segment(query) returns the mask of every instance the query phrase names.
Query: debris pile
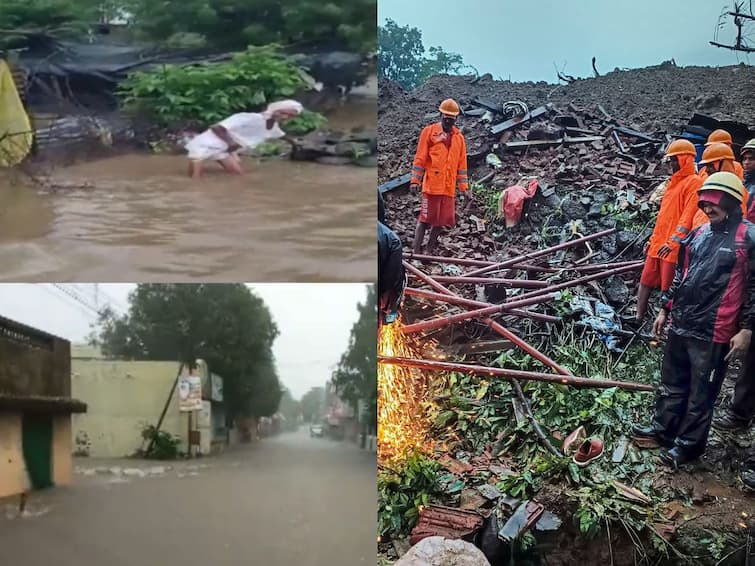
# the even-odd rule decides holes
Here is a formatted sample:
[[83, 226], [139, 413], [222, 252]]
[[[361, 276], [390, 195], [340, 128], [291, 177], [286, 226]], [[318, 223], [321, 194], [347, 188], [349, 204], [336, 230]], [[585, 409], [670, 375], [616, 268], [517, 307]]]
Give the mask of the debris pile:
[[[428, 381], [428, 442], [414, 441], [415, 451], [403, 469], [395, 461], [380, 470], [382, 555], [395, 558], [406, 553], [405, 543], [436, 535], [472, 541], [493, 566], [512, 563], [512, 557], [547, 556], [548, 564], [628, 564], [710, 557], [696, 563], [714, 564], [725, 557], [742, 562], [755, 530], [750, 514], [751, 502], [736, 483], [735, 476], [752, 457], [755, 429], [741, 435], [711, 434], [708, 452], [700, 462], [674, 474], [657, 465], [654, 452], [629, 441], [631, 424], [649, 421], [662, 353], [647, 323], [636, 322], [633, 298], [643, 261], [643, 246], [652, 231], [657, 200], [670, 173], [660, 160], [673, 134], [699, 142], [725, 118], [742, 119], [753, 103], [739, 86], [721, 97], [713, 117], [695, 114], [708, 104], [695, 95], [681, 105], [683, 87], [694, 93], [702, 87], [680, 76], [698, 76], [697, 70], [670, 66], [616, 73], [563, 86], [502, 83], [458, 77], [436, 77], [411, 94], [391, 83], [381, 85], [379, 112], [379, 174], [386, 201], [387, 223], [405, 242], [405, 267], [410, 277], [399, 330], [432, 348], [395, 353], [380, 349], [379, 368], [411, 368]], [[457, 226], [441, 237], [437, 256], [410, 253], [419, 197], [407, 192], [409, 170], [420, 127], [437, 118], [436, 103], [449, 95], [459, 100], [464, 111], [458, 122], [467, 137], [472, 200], [457, 204]], [[747, 67], [705, 71], [710, 75], [754, 82], [755, 73]], [[652, 84], [630, 87], [630, 78], [656, 77], [669, 89], [662, 97]], [[734, 124], [735, 140], [755, 133], [742, 124]], [[608, 88], [612, 82], [626, 85], [625, 91]], [[661, 108], [641, 96], [657, 96]], [[637, 107], [651, 107], [640, 120]]]

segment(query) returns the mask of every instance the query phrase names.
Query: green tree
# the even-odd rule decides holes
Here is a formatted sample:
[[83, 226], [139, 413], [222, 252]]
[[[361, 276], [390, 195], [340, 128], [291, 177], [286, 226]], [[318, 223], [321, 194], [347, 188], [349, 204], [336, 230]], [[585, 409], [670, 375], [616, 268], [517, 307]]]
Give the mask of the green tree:
[[[70, 0], [1, 0], [0, 5], [0, 27], [6, 32], [0, 35], [0, 48], [13, 48], [23, 46], [25, 39], [21, 32], [44, 32], [61, 37], [73, 37], [85, 35], [87, 28], [86, 21], [94, 17], [95, 11], [91, 6]], [[19, 31], [19, 35], [8, 33], [9, 29]]]
[[368, 411], [367, 416], [368, 422], [373, 428], [377, 418], [377, 291], [375, 285], [370, 285], [367, 289], [367, 296], [365, 302], [358, 305], [359, 318], [352, 327], [348, 349], [342, 356], [333, 374], [333, 379], [340, 397], [354, 408], [358, 408], [360, 401], [366, 403]]
[[129, 296], [129, 312], [121, 317], [107, 311], [101, 316], [97, 341], [106, 355], [131, 359], [176, 360], [191, 364], [198, 358], [205, 360], [213, 372], [224, 378], [226, 404], [231, 416], [269, 416], [277, 412], [282, 392], [275, 368], [272, 346], [279, 332], [265, 303], [244, 284], [141, 284]]
[[259, 45], [271, 43], [328, 45], [337, 48], [374, 49], [375, 40], [376, 0], [332, 0], [325, 3], [313, 0], [165, 0], [158, 2], [151, 0], [131, 0], [135, 28], [145, 36], [153, 40], [166, 41], [180, 34], [196, 34], [209, 46], [240, 51], [250, 45]]
[[457, 74], [471, 67], [464, 64], [463, 57], [459, 54], [445, 51], [441, 46], [431, 47], [426, 51], [422, 41], [422, 32], [417, 28], [406, 26], [399, 26], [393, 19], [387, 19], [385, 25], [378, 27], [378, 69], [379, 77], [396, 81], [408, 90], [416, 88], [432, 76], [438, 74]]
[[294, 399], [291, 393], [287, 388], [283, 388], [279, 407], [278, 411], [286, 418], [286, 426], [290, 431], [296, 428], [298, 424], [298, 420], [302, 411], [300, 401]]
[[324, 387], [314, 387], [307, 392], [302, 398], [300, 403], [301, 407], [301, 411], [303, 418], [306, 422], [314, 422], [323, 416], [322, 414], [324, 407], [325, 392]]

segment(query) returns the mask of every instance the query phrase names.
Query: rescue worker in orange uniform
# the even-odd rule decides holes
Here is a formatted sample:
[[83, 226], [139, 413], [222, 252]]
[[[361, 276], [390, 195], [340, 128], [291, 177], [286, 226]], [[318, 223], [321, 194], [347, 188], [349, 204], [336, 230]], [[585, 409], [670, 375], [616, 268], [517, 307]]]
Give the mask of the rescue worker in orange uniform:
[[459, 105], [452, 99], [446, 99], [440, 105], [439, 109], [441, 116], [440, 122], [425, 127], [421, 133], [412, 169], [411, 188], [415, 190], [421, 186], [421, 208], [415, 233], [413, 249], [415, 254], [420, 254], [427, 227], [431, 228], [427, 246], [428, 253], [433, 250], [443, 227], [451, 227], [455, 225], [455, 197], [457, 189], [463, 193], [468, 191], [467, 155], [466, 142], [461, 132], [454, 124], [460, 112]]
[[673, 281], [680, 243], [689, 233], [697, 205], [697, 191], [704, 182], [696, 173], [695, 164], [696, 151], [694, 145], [687, 140], [679, 139], [672, 142], [667, 149], [664, 158], [670, 162], [672, 173], [661, 201], [661, 205], [652, 236], [646, 246], [646, 258], [638, 291], [637, 320], [642, 320], [646, 314], [649, 298], [653, 288], [660, 288], [663, 292], [669, 289]]
[[[708, 138], [705, 145], [706, 149], [713, 144], [720, 143], [727, 145], [732, 151], [732, 160], [734, 160], [733, 153], [733, 138], [726, 130], [720, 129], [712, 131]], [[733, 172], [742, 179], [743, 177], [743, 167], [739, 162], [733, 161]], [[703, 178], [706, 178], [710, 173], [704, 169], [699, 172]]]
[[[739, 170], [743, 171], [741, 165], [735, 161], [735, 157], [730, 145], [723, 143], [708, 143], [706, 146], [699, 164], [702, 168], [698, 174], [703, 180], [713, 173], [722, 171], [734, 173], [742, 180], [744, 176], [743, 172], [738, 174], [736, 165], [739, 165]], [[708, 222], [708, 219], [702, 210], [698, 210], [693, 219], [692, 228], [695, 228]], [[743, 216], [747, 218], [747, 199], [742, 204]]]

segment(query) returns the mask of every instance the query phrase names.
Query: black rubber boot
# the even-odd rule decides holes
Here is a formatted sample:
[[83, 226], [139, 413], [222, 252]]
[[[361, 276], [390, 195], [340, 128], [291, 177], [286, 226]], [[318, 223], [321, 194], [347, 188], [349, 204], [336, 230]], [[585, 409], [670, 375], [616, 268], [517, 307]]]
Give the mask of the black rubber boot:
[[676, 446], [668, 450], [664, 451], [660, 454], [661, 462], [666, 465], [676, 470], [681, 466], [697, 459], [688, 455], [682, 450]]
[[652, 425], [650, 426], [633, 425], [631, 429], [631, 437], [640, 440], [653, 440], [660, 446], [668, 448], [672, 447], [674, 444], [673, 440], [666, 438], [659, 433]]
[[656, 438], [656, 433], [655, 429], [651, 426], [633, 425], [631, 429], [631, 435], [641, 438]]

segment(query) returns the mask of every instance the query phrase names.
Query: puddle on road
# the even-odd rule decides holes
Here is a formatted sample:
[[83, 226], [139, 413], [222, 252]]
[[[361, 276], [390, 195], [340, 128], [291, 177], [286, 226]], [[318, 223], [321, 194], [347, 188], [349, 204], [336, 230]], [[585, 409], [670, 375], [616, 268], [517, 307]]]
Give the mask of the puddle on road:
[[47, 506], [41, 506], [28, 504], [24, 511], [20, 512], [18, 505], [9, 504], [5, 506], [4, 515], [7, 520], [26, 519], [30, 519], [40, 517], [49, 513], [52, 507]]
[[[366, 281], [375, 279], [374, 234], [376, 169], [370, 168], [324, 165], [306, 162], [245, 160], [246, 176], [229, 176], [213, 164], [204, 179], [193, 182], [186, 177], [186, 160], [180, 156], [130, 154], [54, 170], [52, 180], [66, 186], [91, 185], [95, 188], [61, 190], [43, 195], [28, 187], [9, 186], [0, 180], [0, 262], [3, 266], [2, 280], [47, 281], [95, 281], [130, 282], [163, 280], [244, 281]], [[334, 110], [331, 115], [334, 128], [356, 123], [375, 126], [375, 101], [367, 99]]]

